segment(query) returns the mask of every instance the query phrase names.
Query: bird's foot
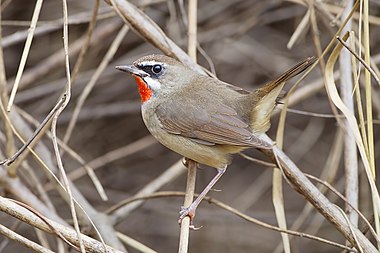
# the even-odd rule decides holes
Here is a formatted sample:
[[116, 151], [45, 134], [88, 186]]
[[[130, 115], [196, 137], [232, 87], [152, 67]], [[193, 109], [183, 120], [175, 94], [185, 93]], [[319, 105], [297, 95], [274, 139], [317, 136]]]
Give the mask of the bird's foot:
[[186, 207], [182, 206], [180, 212], [179, 211], [180, 216], [179, 218], [179, 222], [180, 224], [182, 220], [187, 216], [189, 216], [191, 222], [195, 216], [196, 208], [192, 205], [188, 206], [190, 207]]
[[195, 224], [194, 226], [193, 222], [195, 215], [196, 211], [196, 207], [192, 205], [188, 206], [190, 207], [186, 207], [182, 206], [180, 212], [179, 211], [180, 216], [178, 222], [181, 225], [183, 219], [188, 216], [190, 219], [190, 223], [189, 228], [192, 230], [198, 230], [202, 228], [202, 226], [200, 227], [195, 227]]

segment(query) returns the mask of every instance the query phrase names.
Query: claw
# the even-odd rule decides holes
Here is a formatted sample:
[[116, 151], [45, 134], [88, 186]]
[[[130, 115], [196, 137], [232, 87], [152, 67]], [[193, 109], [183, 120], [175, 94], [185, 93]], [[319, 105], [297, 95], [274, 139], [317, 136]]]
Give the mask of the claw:
[[188, 206], [190, 207], [183, 207], [182, 205], [180, 212], [179, 211], [180, 216], [178, 222], [181, 223], [183, 219], [187, 216], [189, 216], [190, 220], [191, 223], [195, 216], [195, 211], [196, 211], [194, 207], [193, 206], [193, 205]]
[[192, 224], [190, 224], [189, 229], [194, 230], [192, 231], [197, 231], [201, 229], [203, 226], [197, 227], [196, 227]]
[[182, 205], [180, 212], [179, 211], [180, 216], [178, 222], [181, 225], [183, 219], [188, 216], [190, 218], [190, 222], [189, 229], [196, 231], [201, 229], [204, 226], [197, 227], [193, 224], [193, 220], [195, 216], [196, 207], [195, 209], [192, 204], [188, 207], [183, 207]]

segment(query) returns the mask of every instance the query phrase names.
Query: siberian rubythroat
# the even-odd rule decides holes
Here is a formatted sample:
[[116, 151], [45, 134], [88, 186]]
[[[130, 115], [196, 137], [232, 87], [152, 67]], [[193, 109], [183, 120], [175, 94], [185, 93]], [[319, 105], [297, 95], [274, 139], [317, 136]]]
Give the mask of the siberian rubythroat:
[[315, 57], [310, 57], [291, 68], [275, 80], [252, 92], [246, 91], [240, 88], [213, 78], [197, 73], [173, 58], [161, 55], [148, 55], [137, 60], [131, 65], [115, 66], [119, 70], [128, 72], [134, 76], [137, 82], [142, 104], [142, 115], [145, 125], [153, 136], [166, 147], [180, 154], [201, 164], [207, 165], [217, 169], [217, 174], [205, 188], [194, 202], [188, 207], [180, 210], [180, 221], [187, 215], [192, 219], [195, 215], [195, 211], [200, 202], [223, 174], [231, 161], [231, 155], [252, 147], [263, 149], [271, 149], [273, 144], [263, 140], [261, 136], [270, 128], [270, 115], [274, 108], [278, 97], [286, 81], [305, 70], [315, 61]]

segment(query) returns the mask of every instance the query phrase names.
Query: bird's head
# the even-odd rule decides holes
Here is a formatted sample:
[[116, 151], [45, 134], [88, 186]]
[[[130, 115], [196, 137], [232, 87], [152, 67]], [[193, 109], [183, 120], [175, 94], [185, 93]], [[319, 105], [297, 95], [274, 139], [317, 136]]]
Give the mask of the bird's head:
[[141, 98], [142, 103], [148, 101], [153, 97], [169, 95], [173, 91], [180, 88], [182, 85], [186, 85], [191, 79], [193, 72], [180, 62], [172, 58], [162, 55], [148, 55], [137, 60], [131, 65], [126, 65], [116, 66], [116, 69], [132, 74], [136, 80]]

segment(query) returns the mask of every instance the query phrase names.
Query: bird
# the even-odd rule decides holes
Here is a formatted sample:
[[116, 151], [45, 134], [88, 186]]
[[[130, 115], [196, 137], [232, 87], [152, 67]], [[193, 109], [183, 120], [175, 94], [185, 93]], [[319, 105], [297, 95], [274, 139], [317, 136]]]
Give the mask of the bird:
[[162, 144], [171, 150], [198, 163], [215, 168], [217, 173], [193, 202], [190, 206], [181, 208], [179, 222], [188, 215], [192, 223], [197, 207], [225, 172], [232, 159], [232, 155], [240, 152], [249, 148], [266, 149], [272, 149], [274, 144], [261, 137], [270, 129], [270, 116], [276, 105], [286, 81], [307, 69], [315, 62], [316, 57], [310, 57], [297, 64], [272, 81], [251, 92], [239, 87], [199, 73], [173, 58], [165, 55], [154, 54], [145, 56], [136, 60], [132, 64], [116, 66], [115, 68], [128, 73], [135, 77], [141, 99], [141, 109], [143, 121], [151, 134]]

